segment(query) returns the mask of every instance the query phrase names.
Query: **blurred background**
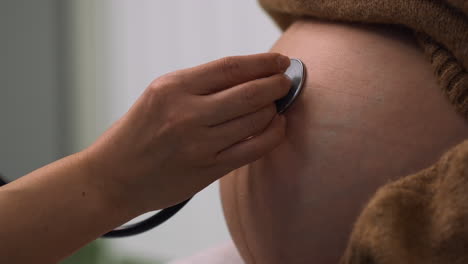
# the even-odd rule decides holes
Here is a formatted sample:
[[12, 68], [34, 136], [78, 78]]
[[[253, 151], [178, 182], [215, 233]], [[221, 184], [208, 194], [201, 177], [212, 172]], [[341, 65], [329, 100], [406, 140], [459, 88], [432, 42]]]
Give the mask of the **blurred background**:
[[[281, 33], [254, 0], [171, 0], [0, 0], [0, 173], [13, 180], [35, 169], [71, 153], [79, 151], [90, 144], [117, 119], [124, 114], [139, 95], [153, 79], [165, 73], [210, 61], [225, 56], [266, 52]], [[187, 256], [230, 240], [223, 216], [218, 193], [218, 186], [216, 182], [200, 193], [178, 214], [160, 228], [132, 238], [109, 240], [98, 240], [64, 262], [68, 264], [83, 263], [163, 263]]]

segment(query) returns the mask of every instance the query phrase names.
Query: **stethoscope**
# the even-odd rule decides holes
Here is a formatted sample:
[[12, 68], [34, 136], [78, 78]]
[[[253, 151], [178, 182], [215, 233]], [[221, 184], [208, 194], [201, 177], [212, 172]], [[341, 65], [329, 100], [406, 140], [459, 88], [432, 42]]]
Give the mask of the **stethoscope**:
[[[121, 226], [103, 235], [104, 238], [115, 238], [131, 236], [145, 232], [158, 226], [165, 222], [173, 216], [185, 206], [192, 198], [173, 206], [161, 210], [152, 216], [142, 221], [135, 223]], [[291, 59], [291, 63], [285, 73], [291, 80], [291, 88], [288, 94], [275, 102], [278, 114], [283, 114], [293, 103], [299, 95], [303, 87], [306, 75], [305, 67], [301, 60], [297, 59]], [[8, 183], [0, 177], [0, 187]]]

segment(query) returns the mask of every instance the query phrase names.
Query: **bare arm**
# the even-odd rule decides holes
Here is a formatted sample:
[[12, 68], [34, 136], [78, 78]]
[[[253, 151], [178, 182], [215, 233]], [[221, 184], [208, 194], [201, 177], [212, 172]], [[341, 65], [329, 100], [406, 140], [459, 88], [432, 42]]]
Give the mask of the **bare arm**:
[[0, 189], [0, 208], [1, 212], [0, 229], [1, 260], [17, 263], [48, 263], [55, 262], [95, 239], [102, 234], [131, 219], [138, 212], [132, 212], [129, 205], [111, 201], [102, 190], [108, 187], [98, 185], [96, 179], [100, 177], [106, 177], [106, 175], [97, 175], [89, 170], [87, 162], [82, 153], [70, 156], [31, 173], [5, 186]]
[[232, 170], [257, 159], [277, 146], [284, 137], [285, 118], [277, 115], [274, 101], [286, 95], [290, 86], [290, 81], [283, 73], [289, 65], [289, 58], [277, 54], [262, 54], [226, 58], [199, 66], [171, 73], [155, 80], [145, 91], [129, 111], [89, 148], [33, 172], [17, 181], [0, 188], [0, 263], [48, 263], [57, 262], [82, 246], [139, 214], [171, 206], [187, 199]]

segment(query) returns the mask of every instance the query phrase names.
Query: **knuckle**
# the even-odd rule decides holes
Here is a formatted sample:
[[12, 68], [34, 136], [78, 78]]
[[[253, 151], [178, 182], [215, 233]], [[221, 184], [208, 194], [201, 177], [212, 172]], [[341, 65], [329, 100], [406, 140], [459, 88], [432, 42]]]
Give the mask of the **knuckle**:
[[180, 87], [184, 85], [184, 79], [183, 74], [178, 71], [174, 72], [172, 72], [164, 75], [158, 78], [154, 81], [153, 80], [152, 84], [149, 86], [156, 89], [174, 89]]
[[260, 122], [259, 121], [259, 120], [263, 120], [263, 118], [249, 118], [247, 121], [247, 123], [248, 131], [255, 132], [259, 131], [262, 127]]
[[171, 113], [168, 113], [164, 121], [164, 126], [166, 132], [167, 130], [167, 133], [174, 134], [178, 134], [180, 129], [180, 123], [179, 118], [175, 115]]
[[252, 110], [259, 109], [257, 108], [261, 107], [260, 103], [258, 99], [258, 91], [260, 88], [258, 84], [252, 83], [248, 85], [248, 86], [242, 94], [242, 99], [244, 103], [245, 104]]
[[268, 126], [269, 122], [271, 121], [271, 117], [264, 112], [249, 122], [251, 123], [250, 125], [251, 131], [255, 132], [259, 132], [265, 130]]
[[281, 86], [289, 87], [291, 84], [292, 83], [290, 78], [287, 75], [283, 74], [279, 74], [278, 77], [279, 80], [278, 80]]
[[151, 88], [155, 88], [164, 87], [168, 85], [169, 83], [169, 78], [170, 78], [168, 74], [164, 75], [163, 75], [155, 79], [150, 85]]
[[165, 123], [168, 124], [166, 125], [174, 131], [172, 132], [177, 132], [180, 130], [181, 124], [182, 123], [181, 120], [180, 116], [175, 113], [171, 111], [167, 115]]
[[195, 114], [191, 112], [182, 112], [175, 110], [170, 112], [169, 112], [167, 117], [167, 121], [171, 126], [174, 130], [181, 134], [184, 134], [186, 130], [191, 129], [193, 129], [195, 121]]
[[272, 106], [268, 106], [259, 111], [257, 115], [256, 114], [255, 122], [262, 125], [262, 126], [266, 126], [272, 119], [276, 113], [276, 111]]
[[224, 75], [227, 80], [231, 82], [236, 80], [238, 76], [241, 69], [241, 67], [238, 61], [235, 57], [226, 57], [222, 59], [221, 60], [221, 68]]
[[273, 117], [277, 114], [276, 106], [273, 104], [269, 105], [269, 106], [265, 108], [265, 115], [269, 122], [270, 121], [271, 121]]
[[276, 110], [274, 106], [268, 106], [257, 112], [257, 113], [253, 114], [251, 118], [249, 118], [248, 125], [250, 131], [258, 132], [265, 129], [269, 124], [273, 118], [276, 114]]
[[[175, 133], [182, 135], [188, 130], [192, 130], [196, 127], [195, 123], [195, 114], [190, 111], [185, 111], [175, 107], [166, 107], [169, 109], [161, 110], [160, 115], [164, 117], [164, 123]], [[177, 101], [175, 104], [179, 104]]]
[[291, 80], [284, 74], [279, 74], [277, 78], [277, 82], [278, 82], [281, 93], [281, 95], [286, 95], [289, 91], [292, 84]]
[[281, 65], [279, 63], [282, 57], [282, 55], [278, 53], [271, 53], [271, 58], [270, 56], [267, 62], [270, 65], [274, 65], [275, 70], [276, 69], [280, 69], [281, 67]]
[[268, 53], [264, 53], [268, 55], [268, 58], [270, 58], [270, 60], [274, 60], [282, 56], [280, 53], [276, 52], [266, 52]]
[[142, 105], [142, 111], [150, 117], [155, 117], [154, 113], [159, 112], [159, 118], [165, 118], [168, 109], [167, 104], [172, 101], [173, 96], [168, 89], [164, 89], [154, 81], [153, 83], [149, 85], [147, 89], [144, 92], [142, 96], [141, 107]]
[[256, 64], [258, 66], [256, 67], [260, 67], [264, 70], [263, 71], [271, 73], [277, 72], [279, 67], [278, 64], [277, 59], [279, 54], [275, 53], [264, 53], [258, 56], [254, 56], [252, 62]]

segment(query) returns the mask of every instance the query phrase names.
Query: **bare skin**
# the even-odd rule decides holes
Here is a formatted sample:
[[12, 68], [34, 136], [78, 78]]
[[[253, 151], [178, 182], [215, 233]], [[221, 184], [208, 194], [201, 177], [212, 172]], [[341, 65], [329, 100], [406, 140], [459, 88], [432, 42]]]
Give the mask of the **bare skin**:
[[441, 154], [467, 137], [468, 125], [454, 110], [440, 90], [429, 63], [410, 34], [401, 29], [327, 23], [310, 20], [294, 23], [273, 47], [273, 51], [302, 59], [307, 67], [308, 78], [302, 95], [287, 113], [286, 140], [275, 150], [256, 162], [236, 170], [221, 181], [222, 199], [226, 217], [233, 239], [247, 264], [312, 263], [337, 263], [343, 252], [354, 221], [366, 202], [378, 187], [389, 181], [419, 171], [436, 161]]
[[283, 73], [289, 65], [289, 59], [278, 54], [269, 53], [248, 56], [230, 57], [196, 67], [175, 72], [157, 79], [151, 84], [128, 112], [94, 144], [87, 149], [39, 169], [0, 189], [0, 263], [55, 263], [96, 238], [142, 213], [170, 206], [187, 199], [211, 183], [234, 169], [257, 159], [276, 147], [284, 137], [285, 119], [277, 115], [274, 101], [286, 95], [290, 86], [290, 81]]

